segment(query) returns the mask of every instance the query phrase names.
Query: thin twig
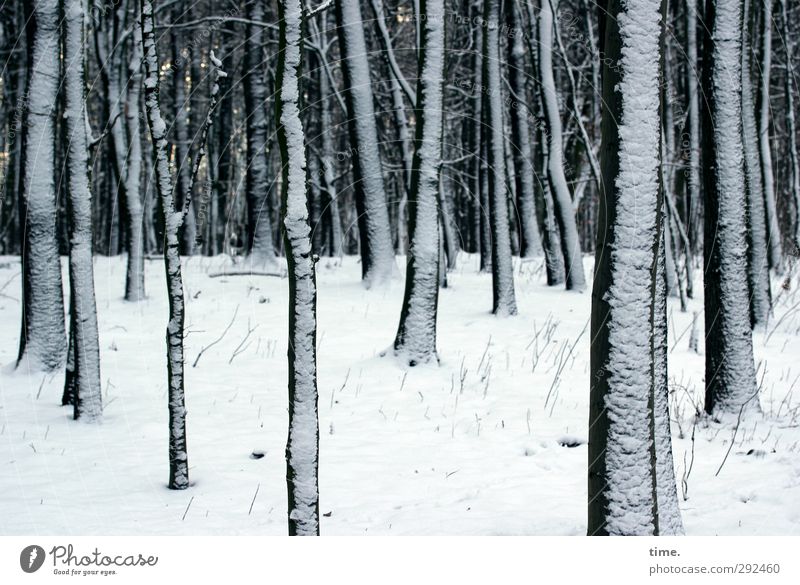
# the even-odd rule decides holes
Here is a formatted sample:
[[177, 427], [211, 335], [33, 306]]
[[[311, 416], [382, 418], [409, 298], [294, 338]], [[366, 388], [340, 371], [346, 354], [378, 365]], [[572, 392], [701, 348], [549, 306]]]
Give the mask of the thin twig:
[[221, 335], [215, 340], [208, 345], [203, 347], [198, 354], [192, 365], [193, 368], [196, 367], [203, 353], [221, 341], [225, 336], [232, 326], [235, 320], [238, 313], [239, 305], [237, 305], [232, 318], [230, 322]]

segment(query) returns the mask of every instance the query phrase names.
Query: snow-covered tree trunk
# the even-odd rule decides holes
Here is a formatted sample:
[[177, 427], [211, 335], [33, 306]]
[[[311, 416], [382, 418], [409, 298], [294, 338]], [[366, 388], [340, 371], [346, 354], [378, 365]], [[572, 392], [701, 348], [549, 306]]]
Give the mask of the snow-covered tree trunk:
[[[184, 57], [184, 48], [180, 40], [180, 29], [170, 29], [172, 58], [172, 96], [171, 104], [173, 108], [174, 143], [172, 156], [176, 170], [175, 192], [174, 197], [177, 205], [183, 208], [184, 198], [188, 192], [191, 179], [191, 141], [189, 125], [190, 99], [186, 94], [186, 69], [194, 58], [192, 47], [186, 49], [188, 55]], [[196, 221], [193, 204], [179, 227], [180, 254], [191, 255], [195, 252], [196, 232]], [[180, 19], [187, 9], [177, 3], [172, 10], [175, 20]]]
[[508, 75], [510, 87], [513, 94], [511, 104], [511, 142], [515, 174], [515, 188], [520, 221], [520, 257], [525, 258], [535, 258], [544, 255], [535, 208], [535, 174], [530, 137], [529, 114], [526, 96], [527, 92], [526, 83], [527, 71], [525, 63], [525, 46], [522, 31], [522, 20], [514, 0], [505, 0], [506, 21], [509, 31], [516, 31], [508, 40]]
[[159, 64], [156, 42], [152, 0], [141, 0], [141, 24], [143, 49], [145, 104], [153, 151], [154, 180], [164, 227], [164, 237], [163, 248], [169, 305], [169, 317], [166, 333], [167, 351], [169, 426], [169, 489], [185, 489], [189, 487], [188, 458], [186, 439], [186, 416], [184, 382], [184, 348], [183, 344], [185, 307], [181, 268], [179, 230], [183, 221], [183, 211], [176, 209], [173, 193], [174, 187], [168, 159], [167, 126], [162, 116], [159, 101]]
[[747, 275], [747, 227], [742, 210], [746, 207], [742, 131], [741, 65], [742, 61], [742, 7], [739, 0], [707, 0], [703, 76], [703, 173], [705, 200], [704, 256], [705, 268], [704, 298], [706, 344], [705, 377], [705, 410], [710, 413], [738, 412], [742, 409], [759, 410], [749, 315]]
[[70, 332], [73, 355], [74, 379], [70, 381], [74, 410], [74, 418], [89, 421], [100, 420], [102, 412], [99, 345], [92, 256], [92, 212], [85, 102], [85, 30], [84, 23], [87, 17], [87, 0], [64, 0], [64, 69], [66, 133], [68, 144], [68, 201], [70, 225], [69, 247], [70, 301], [71, 311]]
[[[340, 256], [344, 253], [342, 227], [339, 205], [338, 194], [335, 183], [335, 167], [333, 137], [333, 129], [331, 124], [330, 97], [330, 85], [326, 75], [321, 75], [320, 79], [321, 135], [322, 133], [321, 156], [323, 187], [330, 200], [329, 209], [331, 220], [331, 256]], [[323, 20], [323, 31], [324, 27], [325, 20]]]
[[378, 132], [373, 102], [372, 84], [369, 72], [368, 53], [364, 33], [364, 25], [358, 0], [335, 0], [340, 50], [342, 58], [343, 91], [348, 110], [347, 114], [350, 139], [348, 155], [353, 167], [353, 185], [357, 207], [362, 266], [362, 277], [366, 286], [370, 287], [386, 283], [397, 271], [395, 260], [379, 150]]
[[540, 0], [541, 4], [538, 22], [538, 35], [539, 43], [538, 52], [541, 89], [545, 113], [546, 132], [548, 144], [548, 180], [552, 193], [564, 257], [566, 272], [566, 289], [582, 291], [586, 286], [582, 255], [572, 199], [564, 171], [564, 161], [562, 127], [552, 62], [554, 16], [553, 5], [557, 10], [557, 0]]
[[23, 125], [23, 147], [21, 215], [24, 219], [22, 259], [22, 322], [17, 365], [32, 370], [41, 369], [51, 371], [63, 365], [67, 350], [65, 330], [61, 269], [56, 231], [57, 211], [55, 176], [55, 115], [60, 74], [59, 19], [59, 0], [39, 0], [33, 7], [28, 25], [29, 43], [32, 47], [31, 65], [28, 74]]
[[795, 79], [793, 64], [793, 53], [797, 43], [797, 39], [793, 39], [790, 34], [790, 14], [788, 6], [788, 0], [781, 0], [783, 38], [786, 43], [785, 86], [786, 103], [785, 108], [790, 170], [790, 193], [792, 197], [795, 209], [795, 223], [793, 236], [796, 255], [800, 253], [800, 155], [798, 155], [796, 114], [794, 101]]
[[[371, 4], [376, 17], [376, 23], [381, 33], [379, 37], [383, 43], [383, 53], [390, 72], [389, 87], [392, 98], [392, 104], [395, 121], [398, 142], [401, 152], [401, 159], [403, 167], [403, 183], [406, 193], [410, 192], [411, 186], [411, 176], [413, 160], [412, 140], [410, 135], [403, 96], [403, 87], [410, 93], [411, 90], [403, 77], [396, 59], [391, 37], [384, 21], [384, 8], [382, 0], [371, 0]], [[398, 230], [402, 223], [402, 221], [398, 221]], [[402, 242], [402, 237], [397, 239]]]
[[483, 79], [485, 87], [483, 106], [483, 126], [486, 132], [487, 170], [488, 190], [491, 236], [493, 291], [493, 313], [499, 315], [517, 315], [517, 310], [514, 289], [514, 283], [508, 207], [508, 196], [505, 172], [505, 161], [502, 86], [500, 66], [500, 0], [486, 0], [484, 4], [483, 67]]
[[650, 535], [660, 533], [657, 518], [653, 394], [656, 361], [653, 332], [659, 235], [661, 133], [659, 76], [661, 25], [661, 0], [610, 0], [605, 20], [603, 47], [602, 175], [597, 238], [595, 278], [592, 294], [591, 339], [591, 382], [589, 432], [588, 535]]
[[[481, 51], [476, 50], [471, 52], [470, 63], [470, 71], [475, 82], [475, 86], [468, 100], [469, 115], [465, 117], [465, 146], [468, 153], [467, 168], [467, 202], [469, 223], [466, 231], [470, 236], [470, 252], [475, 253], [482, 257], [482, 233], [481, 228], [483, 221], [483, 209], [481, 205], [481, 113], [482, 93], [478, 90], [481, 86], [482, 67], [481, 63], [482, 55]], [[482, 32], [480, 27], [474, 26], [471, 31], [471, 41], [474, 47], [481, 46]], [[476, 14], [477, 8], [474, 2], [469, 5], [470, 16]]]
[[306, 165], [304, 134], [299, 112], [300, 90], [301, 45], [303, 40], [302, 10], [300, 0], [279, 0], [280, 33], [278, 70], [276, 77], [276, 116], [283, 174], [282, 191], [282, 211], [289, 280], [289, 429], [286, 449], [289, 535], [319, 536], [319, 503], [318, 470], [319, 436], [317, 403], [318, 399], [316, 367], [316, 301], [315, 260], [312, 253], [307, 204]]
[[[248, 24], [246, 31], [246, 44], [244, 68], [244, 92], [247, 146], [245, 190], [248, 216], [247, 251], [250, 260], [254, 265], [271, 264], [275, 263], [275, 255], [268, 200], [269, 188], [267, 150], [267, 123], [265, 106], [267, 99], [267, 88], [264, 80], [263, 67], [264, 56], [263, 45], [263, 26], [259, 24]], [[247, 5], [247, 20], [261, 23], [264, 19], [264, 4], [262, 0], [258, 0]]]
[[[548, 144], [543, 99], [542, 83], [536, 83], [535, 88], [535, 103], [534, 103], [536, 139], [534, 143], [534, 157], [536, 172], [536, 196], [537, 214], [543, 218], [541, 232], [545, 257], [546, 278], [548, 286], [556, 286], [565, 283], [564, 256], [562, 252], [551, 190], [548, 179]], [[537, 17], [534, 11], [534, 3], [528, 3], [527, 8], [529, 20], [531, 24], [531, 33], [528, 38], [534, 79], [541, 79], [539, 68], [540, 62], [538, 57], [540, 46], [538, 35]]]
[[[475, 83], [477, 89], [474, 93], [473, 104], [473, 122], [475, 126], [476, 137], [475, 152], [477, 156], [474, 170], [476, 174], [475, 183], [475, 204], [478, 209], [480, 272], [490, 272], [492, 263], [492, 246], [490, 210], [489, 198], [487, 141], [488, 129], [483, 122], [485, 115], [485, 97], [484, 56], [482, 51], [475, 51], [474, 65]], [[476, 27], [476, 34], [472, 42], [483, 46], [485, 33], [484, 26]], [[483, 10], [477, 2], [473, 6], [474, 11], [473, 18], [483, 19]]]
[[142, 198], [141, 181], [142, 148], [141, 144], [140, 105], [142, 77], [141, 72], [141, 30], [139, 24], [134, 22], [134, 36], [129, 67], [129, 81], [126, 95], [125, 116], [129, 144], [125, 178], [125, 187], [126, 207], [128, 224], [126, 245], [128, 254], [126, 275], [125, 300], [135, 302], [145, 299], [144, 256], [144, 211]]
[[[661, 134], [662, 138], [661, 175], [662, 199], [669, 197], [676, 190], [676, 176], [675, 169], [676, 153], [674, 133], [673, 91], [671, 73], [671, 55], [669, 37], [665, 36], [661, 56], [662, 79], [661, 90], [661, 113], [662, 123]], [[679, 296], [681, 289], [680, 277], [677, 266], [678, 260], [677, 248], [673, 248], [672, 220], [667, 212], [667, 207], [665, 203], [662, 210], [667, 214], [665, 220], [661, 222], [661, 227], [665, 232], [665, 265], [667, 288], [667, 295], [671, 297]], [[663, 10], [668, 14], [670, 9], [670, 0], [664, 0]]]
[[[698, 17], [697, 2], [703, 0], [686, 0], [686, 25], [687, 43], [686, 56], [687, 62], [686, 77], [688, 143], [686, 216], [686, 227], [687, 237], [690, 243], [686, 251], [686, 257], [687, 267], [692, 267], [695, 255], [699, 253], [700, 241], [698, 234], [701, 203], [701, 181], [700, 170], [701, 166], [700, 149], [700, 110], [697, 33]], [[693, 298], [693, 278], [687, 274], [687, 295]]]
[[444, 0], [420, 0], [420, 15], [422, 19], [422, 45], [420, 49], [420, 73], [418, 82], [415, 113], [416, 125], [415, 152], [412, 165], [410, 197], [408, 203], [409, 225], [409, 248], [404, 298], [398, 331], [394, 343], [395, 353], [413, 365], [436, 359], [436, 326], [439, 283], [439, 186], [442, 151], [442, 126], [445, 30]]
[[676, 260], [676, 256], [671, 245], [673, 241], [671, 225], [668, 216], [663, 223], [663, 228], [665, 232], [665, 242], [666, 240], [665, 252], [666, 291], [668, 296], [673, 297], [679, 296], [679, 276], [677, 272]]
[[[679, 505], [673, 458], [669, 406], [668, 363], [668, 333], [666, 263], [666, 256], [670, 248], [667, 232], [665, 228], [661, 232], [655, 277], [655, 292], [653, 322], [653, 408], [656, 496], [659, 534], [664, 535], [679, 535], [684, 533]], [[666, 228], [669, 218], [665, 204], [662, 208], [662, 226]]]
[[752, 41], [755, 36], [753, 32], [755, 28], [755, 12], [752, 2], [761, 0], [743, 0], [742, 53], [741, 81], [742, 85], [742, 124], [744, 155], [745, 180], [747, 192], [748, 246], [748, 280], [750, 288], [750, 303], [751, 319], [754, 324], [764, 324], [769, 317], [771, 306], [768, 249], [768, 231], [760, 159], [751, 70], [753, 61], [752, 54]]
[[782, 242], [776, 206], [776, 197], [769, 128], [771, 115], [770, 92], [770, 80], [772, 65], [772, 0], [751, 0], [761, 4], [761, 38], [762, 42], [758, 102], [757, 100], [759, 145], [764, 197], [767, 216], [767, 225], [769, 237], [769, 259], [770, 267], [776, 270], [782, 270]]

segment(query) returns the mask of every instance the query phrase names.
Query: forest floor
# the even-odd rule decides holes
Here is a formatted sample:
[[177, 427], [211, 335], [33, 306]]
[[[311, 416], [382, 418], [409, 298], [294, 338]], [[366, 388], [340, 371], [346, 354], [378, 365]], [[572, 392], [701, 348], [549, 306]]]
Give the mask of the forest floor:
[[[497, 318], [491, 315], [491, 276], [477, 272], [477, 257], [462, 256], [441, 295], [438, 325], [440, 364], [407, 368], [389, 353], [397, 325], [404, 286], [400, 277], [384, 290], [367, 292], [361, 285], [357, 259], [322, 259], [318, 265], [319, 330], [320, 499], [323, 534], [519, 534], [578, 535], [585, 534], [590, 292], [572, 293], [545, 286], [542, 262], [515, 263], [519, 317]], [[287, 431], [287, 279], [263, 276], [210, 277], [224, 260], [195, 257], [185, 263], [188, 436], [191, 488], [180, 492], [168, 490], [165, 330], [167, 307], [162, 262], [147, 261], [147, 300], [137, 305], [123, 302], [124, 258], [95, 259], [105, 411], [102, 425], [88, 425], [71, 421], [71, 409], [60, 406], [63, 376], [14, 371], [20, 316], [18, 258], [0, 258], [0, 409], [0, 534], [286, 534], [285, 444]], [[688, 349], [693, 311], [699, 311], [702, 332], [702, 299], [691, 300], [684, 314], [676, 298], [669, 303], [671, 399], [676, 477], [687, 534], [800, 534], [800, 298], [797, 277], [788, 292], [773, 282], [777, 303], [774, 321], [754, 335], [763, 416], [724, 425], [695, 417], [695, 404], [701, 403], [704, 363], [701, 333], [699, 354]]]

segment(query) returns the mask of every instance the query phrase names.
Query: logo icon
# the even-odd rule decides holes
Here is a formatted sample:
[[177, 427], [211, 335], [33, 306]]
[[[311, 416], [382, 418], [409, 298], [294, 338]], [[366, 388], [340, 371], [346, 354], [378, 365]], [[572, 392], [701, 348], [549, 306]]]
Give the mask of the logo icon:
[[20, 555], [20, 565], [22, 570], [27, 573], [33, 573], [40, 569], [44, 562], [46, 557], [45, 551], [41, 546], [35, 545], [29, 545], [23, 549]]

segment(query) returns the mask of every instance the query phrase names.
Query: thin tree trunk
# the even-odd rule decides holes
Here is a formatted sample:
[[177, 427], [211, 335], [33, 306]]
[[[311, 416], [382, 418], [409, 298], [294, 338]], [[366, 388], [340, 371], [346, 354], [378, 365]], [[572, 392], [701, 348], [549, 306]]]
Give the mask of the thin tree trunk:
[[318, 475], [319, 435], [317, 406], [318, 400], [316, 366], [316, 290], [314, 258], [311, 251], [310, 228], [308, 220], [304, 134], [299, 113], [301, 52], [303, 30], [300, 0], [280, 0], [279, 5], [280, 38], [278, 71], [276, 77], [276, 116], [283, 173], [282, 211], [289, 278], [289, 431], [286, 451], [289, 522], [289, 534], [305, 536], [319, 535], [319, 498]]
[[794, 101], [794, 93], [796, 89], [795, 76], [792, 58], [796, 40], [791, 37], [790, 15], [788, 5], [788, 0], [781, 0], [783, 36], [786, 44], [785, 86], [786, 104], [786, 126], [788, 137], [788, 143], [790, 171], [790, 192], [795, 209], [795, 222], [794, 231], [792, 235], [795, 248], [795, 254], [800, 254], [800, 156], [798, 155], [796, 115]]
[[65, 70], [64, 75], [66, 105], [65, 114], [67, 124], [70, 234], [69, 247], [70, 300], [71, 307], [70, 333], [73, 352], [74, 382], [71, 386], [74, 408], [74, 418], [89, 421], [100, 420], [102, 413], [99, 343], [93, 272], [92, 225], [91, 218], [92, 210], [89, 171], [89, 158], [85, 117], [85, 44], [84, 25], [87, 9], [86, 0], [65, 0], [64, 9], [65, 34], [64, 47]]
[[418, 82], [415, 113], [416, 125], [415, 152], [412, 165], [410, 197], [408, 203], [410, 243], [404, 297], [398, 331], [394, 343], [395, 354], [403, 356], [411, 366], [436, 359], [436, 328], [440, 265], [439, 226], [439, 192], [442, 151], [442, 129], [445, 26], [444, 0], [420, 0], [420, 15], [423, 20], [420, 54], [420, 74]]
[[[697, 25], [698, 19], [697, 0], [686, 0], [687, 59], [686, 78], [688, 110], [687, 117], [689, 131], [688, 142], [687, 196], [686, 207], [686, 230], [690, 245], [685, 249], [687, 269], [692, 269], [695, 257], [699, 254], [701, 245], [699, 233], [701, 198], [701, 181], [700, 172], [701, 164], [700, 141], [699, 67], [697, 43]], [[692, 271], [687, 273], [687, 295], [692, 299], [694, 295]]]
[[143, 300], [145, 296], [144, 263], [144, 214], [141, 184], [141, 165], [142, 157], [140, 115], [141, 83], [141, 30], [138, 22], [134, 23], [134, 37], [129, 66], [129, 80], [126, 98], [125, 118], [129, 144], [125, 181], [125, 197], [128, 223], [127, 230], [127, 260], [125, 300], [135, 302]]
[[353, 182], [357, 207], [362, 263], [362, 277], [366, 286], [370, 287], [386, 283], [396, 271], [389, 218], [378, 146], [378, 137], [364, 30], [359, 3], [352, 0], [335, 0], [340, 50], [342, 57], [342, 70], [350, 140], [350, 159], [353, 163]]
[[770, 79], [772, 64], [772, 0], [752, 0], [761, 3], [761, 38], [762, 42], [760, 72], [760, 90], [757, 103], [759, 121], [758, 126], [760, 158], [762, 170], [762, 177], [769, 238], [769, 257], [770, 267], [777, 271], [782, 270], [782, 241], [776, 206], [776, 198], [769, 129], [771, 112], [770, 95]]
[[748, 281], [750, 288], [750, 310], [752, 324], [762, 324], [766, 322], [771, 310], [771, 299], [769, 271], [769, 240], [758, 139], [758, 134], [751, 76], [751, 69], [753, 61], [752, 48], [755, 26], [755, 11], [752, 2], [762, 0], [743, 0], [742, 53], [742, 120], [745, 178], [747, 194], [748, 246]]
[[[522, 34], [515, 34], [508, 40], [508, 71], [509, 83], [514, 94], [511, 103], [511, 140], [515, 173], [515, 189], [520, 221], [520, 257], [525, 258], [534, 258], [543, 256], [543, 250], [535, 208], [535, 170], [530, 140], [529, 109], [526, 103], [527, 90], [526, 85], [525, 48]], [[506, 19], [509, 30], [521, 30], [521, 18], [514, 0], [505, 0]]]
[[[548, 152], [547, 125], [545, 120], [543, 91], [541, 83], [536, 83], [535, 111], [536, 121], [535, 127], [536, 135], [534, 151], [536, 174], [536, 191], [537, 217], [541, 217], [542, 237], [545, 256], [546, 277], [548, 286], [556, 286], [564, 283], [566, 278], [564, 261], [554, 209], [553, 199], [548, 178]], [[533, 79], [541, 79], [539, 68], [540, 62], [539, 57], [540, 45], [538, 36], [539, 28], [535, 25], [537, 17], [534, 11], [533, 3], [528, 3], [528, 14], [531, 25], [530, 41], [528, 47], [531, 54], [533, 74]]]
[[[654, 447], [656, 457], [655, 472], [657, 509], [659, 532], [663, 535], [681, 535], [684, 531], [680, 512], [674, 468], [670, 422], [668, 370], [668, 343], [666, 273], [666, 255], [669, 251], [670, 246], [666, 230], [662, 229], [661, 233], [656, 271], [654, 315], [653, 327], [654, 331], [653, 344], [654, 351], [653, 372], [654, 376], [653, 389]], [[662, 226], [666, 227], [669, 221], [666, 205], [663, 205], [661, 215]]]
[[541, 77], [541, 88], [545, 112], [546, 128], [548, 143], [548, 180], [552, 192], [561, 240], [561, 245], [564, 256], [566, 271], [566, 290], [583, 290], [586, 286], [582, 256], [573, 203], [564, 171], [562, 127], [553, 72], [552, 56], [554, 17], [550, 0], [541, 0], [538, 29], [539, 47], [538, 53], [539, 61], [539, 73]]
[[499, 52], [500, 0], [487, 0], [484, 4], [483, 68], [483, 79], [486, 86], [482, 110], [486, 137], [488, 191], [491, 233], [493, 300], [493, 313], [497, 315], [517, 315], [517, 310], [515, 297], [508, 208], [508, 198], [505, 169], [503, 110], [501, 87], [500, 56]]
[[141, 0], [141, 21], [145, 77], [144, 82], [146, 111], [153, 149], [154, 178], [164, 230], [164, 255], [169, 305], [169, 319], [166, 332], [169, 418], [169, 480], [168, 485], [170, 489], [185, 489], [189, 487], [188, 459], [186, 437], [186, 416], [184, 382], [184, 348], [183, 344], [185, 309], [181, 267], [179, 233], [184, 217], [180, 209], [176, 209], [173, 194], [174, 187], [167, 153], [166, 124], [162, 117], [159, 102], [159, 64], [155, 34], [152, 0]]
[[[322, 162], [321, 160], [323, 187], [330, 199], [331, 235], [331, 256], [340, 256], [344, 254], [342, 227], [338, 198], [338, 194], [335, 183], [335, 166], [333, 138], [333, 128], [331, 123], [330, 100], [330, 85], [326, 75], [320, 75], [320, 84], [321, 129], [322, 137], [321, 150]], [[323, 29], [325, 29], [324, 23], [327, 21], [323, 20]]]
[[[264, 59], [263, 46], [263, 27], [258, 24], [248, 24], [246, 34], [246, 44], [244, 70], [244, 95], [246, 122], [247, 154], [246, 163], [246, 197], [248, 218], [247, 253], [252, 262], [258, 264], [270, 264], [275, 262], [275, 255], [268, 200], [269, 188], [267, 150], [267, 123], [265, 106], [267, 99], [267, 90], [262, 69], [262, 63]], [[247, 5], [247, 19], [253, 21], [264, 21], [264, 8], [262, 0], [258, 0]]]
[[[184, 198], [188, 191], [188, 186], [190, 181], [191, 151], [191, 142], [189, 128], [189, 112], [190, 100], [186, 94], [186, 70], [195, 56], [193, 47], [186, 48], [186, 57], [179, 39], [179, 29], [171, 29], [172, 71], [172, 103], [174, 119], [174, 151], [173, 156], [176, 169], [176, 177], [174, 199], [181, 209], [184, 205]], [[193, 255], [196, 239], [196, 222], [193, 204], [189, 213], [183, 220], [179, 228], [180, 253], [184, 255]], [[176, 5], [173, 11], [176, 21], [185, 11], [184, 7]]]

